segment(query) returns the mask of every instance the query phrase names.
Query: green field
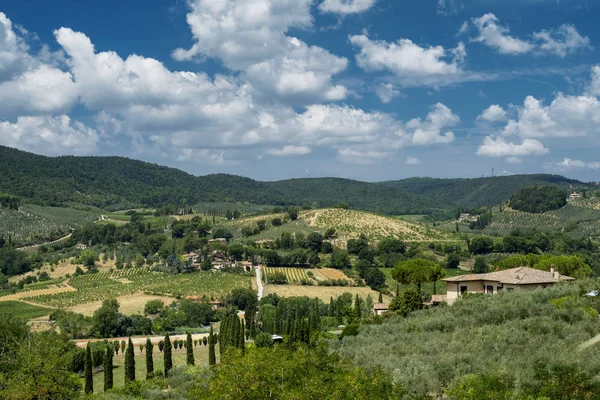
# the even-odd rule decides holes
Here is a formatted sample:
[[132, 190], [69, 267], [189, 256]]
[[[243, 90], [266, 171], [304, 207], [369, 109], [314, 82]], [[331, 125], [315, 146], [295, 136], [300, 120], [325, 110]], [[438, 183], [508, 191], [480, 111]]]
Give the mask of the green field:
[[40, 317], [49, 314], [51, 310], [44, 307], [40, 307], [32, 305], [18, 301], [0, 301], [0, 314], [9, 314], [16, 317], [24, 319], [28, 319]]
[[[120, 350], [118, 355], [114, 356], [113, 361], [114, 368], [113, 371], [114, 388], [123, 386], [124, 382], [124, 357]], [[146, 358], [145, 349], [142, 353], [137, 346], [135, 349], [135, 360], [136, 380], [145, 380], [146, 374]], [[208, 346], [199, 345], [194, 348], [195, 365], [201, 367], [208, 367]], [[184, 346], [182, 349], [172, 349], [173, 364], [175, 368], [186, 366], [186, 350]], [[163, 357], [163, 353], [159, 351], [158, 346], [154, 344], [153, 357], [154, 370], [158, 372], [163, 370], [164, 366]], [[103, 393], [104, 375], [103, 371], [93, 375], [94, 387], [94, 393]], [[219, 361], [219, 347], [218, 345], [214, 347]]]
[[234, 287], [250, 287], [252, 277], [234, 274], [209, 272], [198, 272], [187, 274], [170, 275], [157, 272], [151, 272], [144, 269], [131, 268], [112, 272], [82, 275], [71, 278], [69, 282], [77, 291], [35, 296], [32, 292], [31, 301], [58, 308], [64, 308], [96, 301], [101, 301], [122, 296], [143, 292], [174, 297], [193, 295], [221, 298], [231, 291]]

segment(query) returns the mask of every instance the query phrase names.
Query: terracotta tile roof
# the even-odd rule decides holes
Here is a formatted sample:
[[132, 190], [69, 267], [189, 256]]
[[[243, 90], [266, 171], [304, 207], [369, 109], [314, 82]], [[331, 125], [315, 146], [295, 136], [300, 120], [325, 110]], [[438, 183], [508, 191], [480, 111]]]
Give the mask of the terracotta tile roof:
[[388, 304], [384, 303], [375, 303], [374, 305], [374, 309], [377, 310], [387, 310], [388, 308]]
[[521, 267], [511, 269], [483, 274], [470, 274], [442, 279], [447, 282], [487, 281], [493, 281], [505, 284], [511, 284], [520, 285], [533, 284], [554, 283], [567, 280], [574, 280], [574, 278], [556, 273], [525, 267]]

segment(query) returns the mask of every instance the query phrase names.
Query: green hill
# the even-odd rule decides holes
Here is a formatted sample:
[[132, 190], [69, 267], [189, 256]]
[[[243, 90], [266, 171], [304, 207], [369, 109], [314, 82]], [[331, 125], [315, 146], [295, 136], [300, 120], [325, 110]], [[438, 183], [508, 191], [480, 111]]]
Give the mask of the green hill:
[[439, 202], [452, 204], [460, 208], [469, 208], [493, 205], [507, 200], [516, 192], [523, 187], [539, 185], [544, 186], [556, 186], [566, 189], [572, 187], [578, 190], [590, 188], [590, 185], [576, 180], [566, 178], [562, 176], [546, 174], [534, 174], [530, 175], [516, 175], [467, 179], [410, 178], [402, 180], [379, 183], [390, 188], [398, 189], [426, 196]]
[[554, 175], [526, 175], [473, 179], [450, 179], [412, 178], [403, 180], [373, 183], [337, 178], [294, 179], [272, 182], [262, 182], [234, 175], [216, 174], [198, 177], [176, 169], [121, 157], [47, 157], [0, 146], [0, 192], [24, 197], [27, 202], [35, 202], [46, 205], [58, 205], [66, 203], [77, 203], [90, 205], [105, 209], [122, 209], [142, 206], [155, 207], [171, 204], [179, 206], [192, 205], [202, 202], [243, 202], [284, 206], [316, 203], [320, 207], [329, 207], [341, 201], [347, 202], [354, 209], [391, 214], [414, 214], [451, 213], [458, 208], [496, 204], [507, 199], [521, 187], [539, 184], [584, 188], [588, 185], [581, 182]]

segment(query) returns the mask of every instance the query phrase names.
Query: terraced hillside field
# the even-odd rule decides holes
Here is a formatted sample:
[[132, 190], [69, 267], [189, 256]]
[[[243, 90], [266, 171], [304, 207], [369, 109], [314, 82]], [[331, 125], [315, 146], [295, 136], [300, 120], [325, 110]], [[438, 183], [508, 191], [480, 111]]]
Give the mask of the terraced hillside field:
[[87, 222], [91, 222], [98, 219], [98, 215], [93, 212], [63, 207], [45, 207], [34, 205], [25, 205], [17, 211], [0, 208], [0, 231], [5, 236], [10, 236], [17, 247], [41, 243], [58, 239], [68, 234], [70, 230], [82, 225]]
[[87, 274], [74, 277], [69, 280], [70, 286], [76, 290], [72, 291], [52, 294], [36, 295], [35, 291], [30, 292], [26, 300], [40, 304], [58, 308], [66, 308], [99, 301], [142, 293], [172, 297], [194, 295], [221, 298], [236, 287], [251, 287], [251, 277], [233, 274], [208, 272], [199, 272], [187, 274], [169, 275], [157, 272], [152, 272], [142, 268], [132, 268], [107, 273]]
[[335, 228], [338, 236], [338, 240], [345, 241], [349, 239], [356, 238], [363, 232], [370, 240], [375, 241], [385, 237], [395, 237], [409, 242], [430, 241], [449, 241], [454, 239], [454, 236], [450, 233], [439, 231], [423, 225], [393, 218], [359, 211], [339, 209], [325, 209], [319, 210], [306, 211], [300, 214], [299, 219], [305, 222], [311, 227], [324, 229]]

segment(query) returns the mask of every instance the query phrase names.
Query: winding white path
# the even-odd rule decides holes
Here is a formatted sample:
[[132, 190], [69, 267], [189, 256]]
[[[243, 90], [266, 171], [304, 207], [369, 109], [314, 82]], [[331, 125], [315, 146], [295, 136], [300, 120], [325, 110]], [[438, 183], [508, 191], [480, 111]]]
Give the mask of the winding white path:
[[255, 271], [256, 271], [256, 279], [258, 290], [258, 298], [259, 302], [261, 300], [263, 296], [264, 288], [262, 283], [261, 274], [261, 268], [262, 267], [258, 266]]

